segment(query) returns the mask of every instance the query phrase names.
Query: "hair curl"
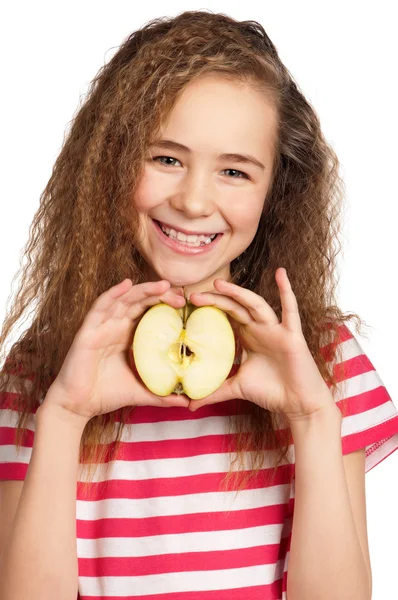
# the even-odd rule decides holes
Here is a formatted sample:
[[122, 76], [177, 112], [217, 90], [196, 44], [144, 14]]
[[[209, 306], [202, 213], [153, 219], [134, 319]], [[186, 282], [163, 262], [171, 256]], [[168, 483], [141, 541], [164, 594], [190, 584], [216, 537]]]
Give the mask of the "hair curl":
[[[319, 118], [280, 59], [277, 50], [261, 25], [255, 21], [237, 21], [225, 14], [208, 11], [186, 11], [173, 18], [164, 17], [152, 20], [126, 38], [110, 61], [101, 68], [91, 83], [86, 99], [74, 116], [49, 180], [41, 196], [24, 253], [27, 259], [16, 296], [3, 324], [0, 341], [1, 349], [15, 324], [31, 303], [36, 302], [32, 324], [13, 345], [2, 369], [1, 391], [13, 389], [14, 409], [19, 412], [16, 441], [19, 450], [28, 417], [38, 408], [60, 368], [75, 336], [93, 302], [102, 293], [128, 276], [134, 284], [145, 282], [145, 264], [137, 249], [138, 215], [132, 204], [132, 197], [140, 179], [147, 149], [187, 84], [201, 76], [212, 74], [260, 91], [276, 109], [277, 125], [273, 174], [256, 235], [246, 251], [231, 263], [231, 280], [263, 296], [281, 319], [281, 306], [274, 272], [280, 265], [286, 268], [300, 308], [303, 334], [320, 372], [335, 393], [336, 381], [332, 358], [337, 359], [339, 348], [336, 344], [327, 360], [321, 349], [324, 334], [351, 319], [356, 319], [356, 332], [364, 323], [356, 313], [343, 314], [335, 302], [336, 276], [336, 256], [341, 249], [339, 217], [345, 195], [344, 184], [338, 173], [339, 163], [337, 156], [322, 134]], [[263, 467], [264, 450], [276, 450], [273, 475], [287, 456], [290, 440], [278, 433], [277, 415], [248, 402], [249, 407], [230, 418], [235, 432], [235, 457], [224, 481], [228, 482], [233, 475], [233, 465], [237, 461], [244, 476], [238, 491]], [[89, 463], [89, 481], [93, 476], [93, 467], [117, 457], [121, 437], [131, 406], [92, 418], [83, 432], [80, 449], [80, 464]], [[243, 465], [247, 449], [250, 457], [250, 470]]]

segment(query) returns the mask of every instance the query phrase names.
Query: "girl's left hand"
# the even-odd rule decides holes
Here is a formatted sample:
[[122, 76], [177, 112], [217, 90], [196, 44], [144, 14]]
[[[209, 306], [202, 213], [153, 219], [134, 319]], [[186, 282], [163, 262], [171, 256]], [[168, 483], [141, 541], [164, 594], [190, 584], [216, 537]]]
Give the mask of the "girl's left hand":
[[238, 398], [250, 401], [272, 412], [282, 413], [290, 420], [301, 420], [330, 407], [336, 403], [314, 360], [303, 335], [297, 302], [284, 268], [278, 268], [275, 275], [281, 298], [282, 316], [281, 324], [272, 308], [262, 297], [251, 291], [220, 278], [214, 280], [214, 288], [220, 292], [192, 293], [188, 301], [197, 306], [211, 305], [218, 307], [233, 319], [232, 324], [242, 344], [242, 360], [236, 375], [226, 379], [216, 391], [202, 399], [191, 401], [189, 409], [193, 411], [205, 405]]

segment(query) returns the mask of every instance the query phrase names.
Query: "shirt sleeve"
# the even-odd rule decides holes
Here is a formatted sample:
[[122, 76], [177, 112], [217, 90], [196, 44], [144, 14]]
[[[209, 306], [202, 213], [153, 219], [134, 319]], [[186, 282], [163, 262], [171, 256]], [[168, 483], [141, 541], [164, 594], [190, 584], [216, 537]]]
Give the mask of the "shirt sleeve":
[[[16, 391], [13, 386], [11, 378], [7, 388], [0, 391], [0, 480], [24, 480], [26, 475], [32, 452], [33, 446], [35, 427], [35, 413], [30, 413], [26, 422], [21, 443], [21, 448], [16, 448], [16, 435], [19, 413], [16, 409], [15, 402], [17, 395]], [[29, 391], [32, 381], [28, 379], [25, 382], [25, 388]]]
[[398, 411], [374, 366], [349, 328], [344, 324], [338, 328], [336, 336], [332, 344], [324, 346], [322, 350], [326, 354], [332, 350], [332, 346], [341, 345], [342, 358], [335, 362], [333, 369], [338, 382], [337, 386], [336, 403], [342, 413], [342, 449], [343, 455], [365, 448], [366, 453], [365, 464], [365, 472], [369, 471], [395, 451], [398, 447]]

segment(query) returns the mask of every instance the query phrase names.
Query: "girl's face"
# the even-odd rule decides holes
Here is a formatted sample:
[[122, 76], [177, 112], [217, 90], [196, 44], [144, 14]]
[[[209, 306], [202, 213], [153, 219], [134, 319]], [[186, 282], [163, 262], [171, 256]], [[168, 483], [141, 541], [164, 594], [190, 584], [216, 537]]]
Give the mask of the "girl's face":
[[[195, 292], [214, 291], [213, 281], [217, 276], [230, 280], [230, 263], [248, 247], [255, 236], [271, 177], [276, 121], [274, 111], [262, 94], [251, 89], [210, 75], [187, 85], [177, 101], [155, 145], [149, 147], [143, 175], [133, 199], [140, 216], [141, 234], [140, 251], [148, 266], [148, 281], [167, 279], [173, 288], [185, 286], [188, 293]], [[231, 154], [249, 155], [256, 163]], [[159, 222], [168, 228], [169, 237], [159, 228]], [[207, 239], [188, 236], [203, 233]], [[208, 236], [219, 234], [210, 244]]]

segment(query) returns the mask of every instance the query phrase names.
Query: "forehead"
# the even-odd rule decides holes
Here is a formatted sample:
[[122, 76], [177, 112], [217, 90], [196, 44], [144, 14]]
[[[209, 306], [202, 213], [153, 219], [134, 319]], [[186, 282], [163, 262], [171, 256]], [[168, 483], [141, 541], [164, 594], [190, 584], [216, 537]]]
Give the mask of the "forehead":
[[276, 118], [275, 109], [264, 94], [247, 85], [212, 76], [206, 76], [188, 84], [176, 101], [160, 132], [159, 138], [172, 138], [191, 148], [193, 152], [202, 153], [244, 152], [252, 154], [256, 153], [259, 159], [266, 160], [267, 155], [272, 152], [276, 130]]

